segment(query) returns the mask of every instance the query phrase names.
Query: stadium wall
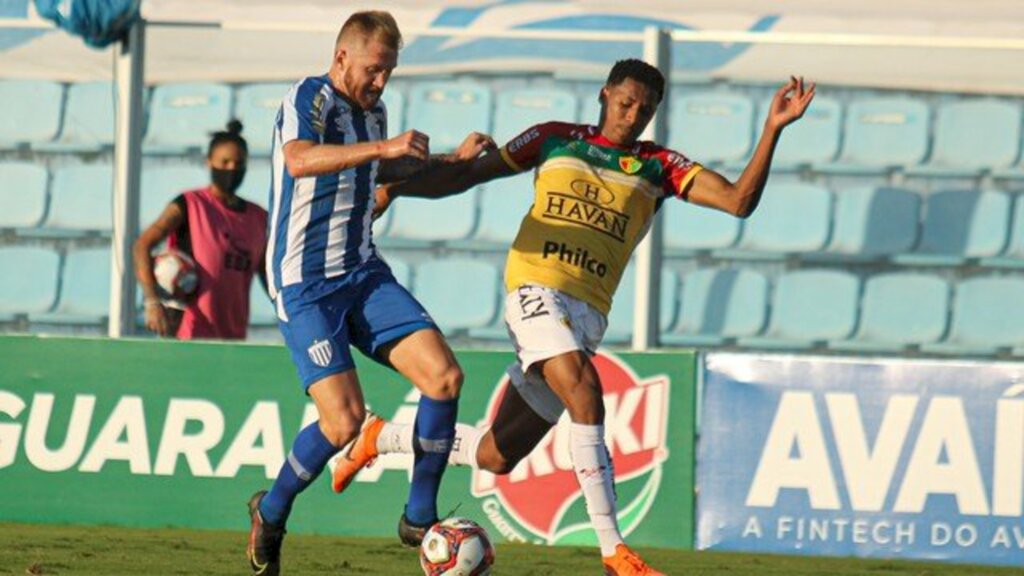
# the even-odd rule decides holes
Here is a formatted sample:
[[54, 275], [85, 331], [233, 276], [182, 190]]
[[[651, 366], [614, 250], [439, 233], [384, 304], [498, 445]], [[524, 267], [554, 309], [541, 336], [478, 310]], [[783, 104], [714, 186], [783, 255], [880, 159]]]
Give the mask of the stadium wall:
[[[0, 337], [0, 482], [7, 497], [0, 499], [0, 517], [6, 521], [238, 529], [247, 526], [243, 503], [254, 490], [267, 486], [276, 475], [296, 431], [316, 418], [315, 408], [301, 392], [285, 347], [183, 342], [23, 337]], [[604, 382], [609, 419], [608, 436], [617, 467], [620, 520], [636, 544], [675, 548], [693, 547], [693, 483], [696, 356], [692, 353], [602, 355], [595, 359]], [[495, 539], [553, 544], [595, 544], [568, 456], [568, 427], [554, 428], [541, 447], [510, 476], [498, 478], [460, 467], [447, 470], [439, 507], [481, 521]], [[294, 532], [391, 537], [407, 493], [412, 457], [388, 456], [362, 472], [343, 497], [335, 496], [324, 479], [299, 499], [289, 529]], [[459, 416], [465, 422], [487, 421], [498, 405], [511, 353], [466, 351], [458, 353], [467, 375]], [[362, 357], [357, 362], [371, 408], [390, 419], [412, 423], [418, 397], [400, 376]]]

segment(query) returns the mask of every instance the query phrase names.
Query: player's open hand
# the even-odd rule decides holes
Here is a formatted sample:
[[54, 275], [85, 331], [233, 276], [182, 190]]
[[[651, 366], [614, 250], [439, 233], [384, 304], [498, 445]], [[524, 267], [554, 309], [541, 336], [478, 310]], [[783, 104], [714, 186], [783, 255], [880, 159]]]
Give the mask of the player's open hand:
[[498, 147], [491, 136], [476, 132], [471, 132], [464, 140], [456, 150], [454, 154], [460, 160], [471, 160], [479, 156], [482, 152], [496, 149]]
[[405, 132], [385, 141], [381, 151], [381, 159], [395, 159], [407, 156], [420, 160], [426, 161], [430, 153], [428, 136], [416, 130], [409, 130]]
[[162, 302], [151, 300], [145, 303], [145, 319], [147, 328], [163, 338], [169, 334], [169, 324], [166, 312]]
[[813, 82], [805, 88], [803, 77], [791, 77], [789, 82], [780, 88], [774, 95], [766, 122], [767, 128], [781, 129], [803, 116], [814, 96], [816, 86]]

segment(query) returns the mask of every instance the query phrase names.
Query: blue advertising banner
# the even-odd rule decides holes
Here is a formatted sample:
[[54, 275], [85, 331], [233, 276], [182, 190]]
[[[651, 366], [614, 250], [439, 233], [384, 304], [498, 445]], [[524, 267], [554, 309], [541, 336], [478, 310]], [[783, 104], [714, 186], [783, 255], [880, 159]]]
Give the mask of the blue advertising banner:
[[708, 354], [704, 370], [704, 397], [698, 456], [698, 549], [847, 556], [916, 558], [1024, 566], [1024, 364]]

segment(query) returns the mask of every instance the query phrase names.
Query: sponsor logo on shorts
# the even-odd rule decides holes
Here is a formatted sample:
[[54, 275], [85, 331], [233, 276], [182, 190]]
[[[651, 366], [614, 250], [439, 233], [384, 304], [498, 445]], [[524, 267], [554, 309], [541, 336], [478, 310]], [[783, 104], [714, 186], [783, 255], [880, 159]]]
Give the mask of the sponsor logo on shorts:
[[[584, 197], [556, 192], [547, 192], [543, 217], [576, 224], [609, 236], [619, 242], [624, 244], [630, 216], [603, 206], [601, 200], [592, 200], [588, 197]], [[596, 190], [592, 192], [599, 198], [609, 198], [602, 195], [602, 190]]]
[[517, 292], [520, 309], [522, 313], [520, 319], [525, 321], [535, 318], [549, 315], [550, 313], [543, 299], [541, 294], [528, 287], [520, 287]]
[[331, 343], [327, 339], [322, 341], [315, 341], [307, 350], [309, 357], [314, 364], [321, 367], [327, 367], [332, 359], [333, 353], [333, 349]]
[[608, 268], [607, 264], [591, 256], [587, 249], [576, 247], [572, 247], [563, 242], [557, 242], [548, 240], [544, 242], [542, 253], [542, 258], [556, 258], [560, 261], [582, 269], [603, 279], [608, 274]]

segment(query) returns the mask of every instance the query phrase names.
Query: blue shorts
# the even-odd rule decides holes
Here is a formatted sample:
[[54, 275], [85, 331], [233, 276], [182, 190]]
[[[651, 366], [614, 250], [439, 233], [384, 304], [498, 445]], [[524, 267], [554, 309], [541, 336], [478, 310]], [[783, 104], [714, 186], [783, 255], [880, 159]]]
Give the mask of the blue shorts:
[[288, 320], [278, 323], [297, 369], [303, 388], [307, 393], [310, 385], [327, 376], [347, 371], [355, 367], [349, 345], [354, 346], [367, 356], [386, 365], [386, 361], [376, 355], [380, 347], [415, 331], [436, 326], [421, 304], [403, 287], [396, 281], [386, 263], [378, 259], [371, 259], [338, 281], [335, 288], [317, 299], [306, 301], [296, 295], [301, 288], [288, 286], [280, 296]]

